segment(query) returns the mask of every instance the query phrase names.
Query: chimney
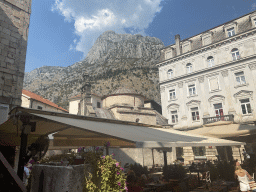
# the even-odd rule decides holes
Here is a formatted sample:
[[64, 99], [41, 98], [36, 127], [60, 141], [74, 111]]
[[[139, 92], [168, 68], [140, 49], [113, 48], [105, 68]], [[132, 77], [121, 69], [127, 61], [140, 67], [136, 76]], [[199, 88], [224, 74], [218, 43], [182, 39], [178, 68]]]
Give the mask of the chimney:
[[177, 56], [180, 55], [181, 52], [180, 47], [180, 35], [178, 34], [176, 35], [175, 36], [175, 44]]

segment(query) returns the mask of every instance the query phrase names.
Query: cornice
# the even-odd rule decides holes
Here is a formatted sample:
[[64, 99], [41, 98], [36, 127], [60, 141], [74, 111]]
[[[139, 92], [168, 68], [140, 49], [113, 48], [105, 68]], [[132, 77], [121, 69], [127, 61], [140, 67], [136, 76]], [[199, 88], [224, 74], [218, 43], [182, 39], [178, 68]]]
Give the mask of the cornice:
[[[172, 82], [175, 84], [173, 81], [180, 80], [184, 80], [184, 78], [190, 77], [200, 74], [204, 74], [202, 73], [213, 71], [217, 69], [218, 69], [232, 65], [236, 64], [240, 62], [255, 58], [256, 58], [256, 54], [246, 57], [244, 57], [240, 59], [235, 61], [231, 61], [217, 65], [214, 66], [210, 68], [205, 68], [191, 73], [182, 75], [174, 78], [165, 80], [166, 81], [159, 82], [159, 85], [161, 85]], [[256, 62], [249, 62], [251, 63], [242, 64], [243, 66], [246, 65], [254, 64]], [[216, 73], [218, 73], [217, 71]], [[192, 77], [194, 78], [196, 77]]]
[[217, 42], [202, 47], [192, 51], [190, 51], [181, 55], [177, 56], [174, 57], [156, 64], [157, 67], [161, 67], [177, 61], [182, 60], [200, 53], [205, 52], [212, 49], [217, 47], [227, 45], [225, 44], [230, 43], [239, 39], [241, 39], [250, 35], [252, 35], [256, 33], [256, 29], [254, 28], [246, 32], [235, 35], [236, 36], [229, 37], [223, 40], [221, 40]]

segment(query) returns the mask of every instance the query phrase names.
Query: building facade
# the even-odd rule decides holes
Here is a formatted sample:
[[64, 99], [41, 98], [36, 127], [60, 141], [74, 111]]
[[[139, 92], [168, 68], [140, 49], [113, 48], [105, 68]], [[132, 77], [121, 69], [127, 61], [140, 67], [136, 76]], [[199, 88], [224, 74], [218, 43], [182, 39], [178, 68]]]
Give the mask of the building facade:
[[184, 40], [180, 41], [179, 35], [175, 36], [176, 43], [164, 48], [162, 51], [164, 59], [159, 63], [158, 62], [161, 96], [163, 114], [175, 128], [188, 128], [202, 126], [205, 121], [210, 121], [210, 119], [203, 119], [205, 118], [234, 115], [234, 121], [238, 123], [248, 122], [252, 122], [256, 120], [256, 105], [255, 101], [256, 97], [255, 93], [256, 89], [255, 85], [256, 80], [256, 11], [244, 16]]
[[42, 110], [47, 111], [61, 112], [68, 113], [68, 110], [65, 109], [50, 101], [32, 92], [23, 89], [22, 92], [21, 101], [22, 99], [21, 106], [22, 107], [24, 107], [29, 108]]
[[[187, 39], [181, 40], [179, 35], [175, 35], [175, 44], [166, 47], [162, 49], [162, 56], [161, 60], [158, 64], [162, 109], [162, 114], [168, 119], [168, 123], [172, 125], [174, 129], [185, 130], [201, 128], [206, 126], [216, 126], [216, 121], [228, 122], [233, 126], [240, 126], [243, 124], [249, 124], [252, 126], [244, 129], [252, 129], [256, 120], [256, 56], [256, 11], [218, 26]], [[198, 148], [183, 148], [184, 155], [189, 160], [194, 160], [195, 156], [204, 157], [208, 156], [207, 159], [213, 160], [217, 158], [218, 154], [222, 152], [210, 146]], [[239, 157], [238, 148], [233, 147], [231, 153], [235, 158]], [[251, 139], [250, 142], [255, 144], [256, 141]], [[227, 133], [225, 138], [230, 138]]]
[[[129, 121], [153, 125], [167, 125], [167, 119], [157, 112], [153, 107], [157, 105], [156, 102], [150, 101], [146, 100], [144, 96], [137, 93], [130, 89], [122, 87], [116, 90], [111, 94], [107, 95], [101, 97], [95, 94], [91, 94], [90, 102], [87, 102], [83, 108], [83, 101], [81, 95], [74, 96], [69, 99], [69, 113], [95, 117], [113, 119], [125, 121]], [[83, 109], [86, 109], [85, 113]]]
[[13, 107], [21, 105], [21, 98], [23, 83], [25, 64], [27, 44], [28, 32], [31, 10], [31, 0], [20, 0], [16, 1], [12, 0], [1, 0], [0, 3], [0, 64], [1, 62], [0, 69], [0, 124], [7, 120], [7, 115], [10, 109], [14, 108]]

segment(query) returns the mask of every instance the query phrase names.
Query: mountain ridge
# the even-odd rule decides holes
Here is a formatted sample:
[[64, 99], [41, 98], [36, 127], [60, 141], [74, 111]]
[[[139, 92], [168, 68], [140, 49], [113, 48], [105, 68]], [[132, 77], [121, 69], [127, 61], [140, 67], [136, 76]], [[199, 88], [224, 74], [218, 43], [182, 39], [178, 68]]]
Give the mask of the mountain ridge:
[[161, 40], [155, 37], [143, 37], [142, 35], [118, 34], [113, 31], [107, 31], [100, 35], [97, 39], [84, 60], [75, 63], [67, 67], [53, 66], [43, 66], [25, 74], [23, 88], [33, 92], [53, 102], [66, 109], [68, 108], [68, 98], [80, 94], [80, 89], [82, 85], [82, 74], [85, 72], [89, 73], [94, 83], [92, 85], [92, 92], [102, 96], [108, 94], [110, 94], [116, 89], [123, 86], [132, 88], [136, 92], [146, 96], [146, 98], [155, 100], [156, 102], [160, 103], [160, 96], [158, 82], [158, 70], [155, 64], [160, 60], [160, 51], [164, 46]]

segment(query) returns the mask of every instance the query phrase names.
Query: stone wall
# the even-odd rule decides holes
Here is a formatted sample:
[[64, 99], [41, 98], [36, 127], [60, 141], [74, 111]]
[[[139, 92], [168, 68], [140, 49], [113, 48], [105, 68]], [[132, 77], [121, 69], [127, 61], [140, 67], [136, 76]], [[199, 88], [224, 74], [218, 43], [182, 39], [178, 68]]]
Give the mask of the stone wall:
[[[163, 152], [155, 149], [153, 149], [153, 153], [152, 154], [152, 149], [146, 148], [110, 148], [109, 151], [110, 156], [113, 153], [116, 155], [114, 156], [117, 161], [121, 162], [122, 167], [127, 163], [132, 164], [137, 163], [143, 166], [148, 166], [150, 169], [153, 165], [153, 160], [155, 165], [158, 164], [159, 166], [164, 165], [164, 157]], [[169, 164], [173, 162], [173, 157], [171, 149], [169, 150], [171, 151], [167, 152], [167, 163]]]
[[[84, 165], [63, 166], [45, 165], [34, 165], [32, 171], [32, 183], [31, 192], [39, 192], [37, 191], [44, 192], [82, 192], [84, 179], [85, 178]], [[85, 176], [89, 176], [87, 171]]]
[[31, 10], [31, 0], [25, 0], [21, 1], [13, 0], [0, 0], [0, 104], [6, 104], [9, 108], [9, 110], [16, 106], [19, 106], [21, 103], [21, 98], [23, 83], [25, 64], [27, 44], [28, 32]]

